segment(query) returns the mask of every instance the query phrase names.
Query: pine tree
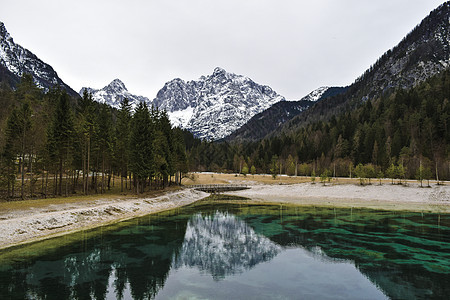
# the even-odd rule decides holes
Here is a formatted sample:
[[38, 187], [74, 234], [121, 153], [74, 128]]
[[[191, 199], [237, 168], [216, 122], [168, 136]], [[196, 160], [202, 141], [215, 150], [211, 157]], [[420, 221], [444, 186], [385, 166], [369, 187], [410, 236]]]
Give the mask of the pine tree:
[[145, 103], [140, 102], [136, 109], [131, 124], [130, 151], [130, 170], [132, 171], [135, 178], [135, 189], [137, 193], [143, 191], [145, 179], [151, 177], [155, 174], [155, 167], [154, 146], [153, 142], [154, 138], [154, 125], [151, 120], [149, 111]]
[[16, 173], [15, 169], [16, 159], [18, 154], [20, 150], [19, 137], [18, 139], [19, 131], [19, 121], [18, 110], [16, 107], [11, 113], [7, 120], [6, 135], [5, 143], [4, 148], [2, 153], [2, 157], [6, 166], [7, 186], [7, 193], [8, 197], [14, 197], [14, 190], [16, 179]]
[[74, 125], [72, 111], [69, 102], [69, 97], [65, 91], [61, 91], [58, 96], [54, 115], [48, 131], [48, 140], [49, 146], [48, 148], [52, 153], [53, 158], [58, 161], [59, 169], [59, 181], [58, 194], [62, 196], [62, 182], [64, 170], [64, 167], [70, 159], [70, 154], [71, 154], [74, 131]]
[[175, 144], [172, 130], [170, 122], [166, 111], [160, 111], [153, 109], [155, 115], [157, 132], [159, 130], [162, 134], [162, 143], [161, 147], [162, 155], [165, 161], [164, 169], [162, 173], [163, 177], [163, 187], [169, 183], [169, 178], [175, 174], [175, 160], [174, 156]]
[[174, 146], [174, 151], [176, 171], [176, 180], [175, 180], [177, 184], [181, 184], [182, 174], [183, 173], [187, 173], [188, 171], [188, 163], [183, 136], [182, 130], [178, 128], [174, 128], [173, 130]]
[[[20, 164], [19, 162], [21, 173], [21, 198], [24, 199], [25, 195], [25, 157], [28, 150], [28, 146], [29, 134], [31, 130], [32, 124], [31, 120], [32, 112], [29, 102], [24, 102], [19, 110], [18, 115], [17, 132], [15, 133], [19, 136], [20, 142]], [[29, 156], [30, 161], [32, 156]]]
[[83, 96], [78, 102], [77, 127], [77, 134], [81, 150], [81, 167], [83, 171], [83, 192], [88, 195], [90, 190], [89, 178], [91, 170], [93, 149], [95, 150], [96, 146], [98, 127], [98, 120], [94, 102], [91, 95], [84, 89]]
[[125, 191], [124, 190], [124, 177], [126, 182], [128, 172], [130, 145], [130, 139], [131, 113], [131, 106], [127, 98], [124, 98], [121, 102], [120, 109], [117, 116], [116, 135], [117, 142], [116, 145], [116, 151], [117, 163], [120, 171], [121, 179], [121, 192]]
[[110, 108], [107, 104], [102, 104], [99, 112], [97, 121], [98, 125], [97, 142], [98, 142], [101, 164], [101, 171], [102, 175], [101, 182], [101, 193], [105, 193], [106, 177], [106, 173], [107, 165], [110, 163], [112, 155], [112, 118]]

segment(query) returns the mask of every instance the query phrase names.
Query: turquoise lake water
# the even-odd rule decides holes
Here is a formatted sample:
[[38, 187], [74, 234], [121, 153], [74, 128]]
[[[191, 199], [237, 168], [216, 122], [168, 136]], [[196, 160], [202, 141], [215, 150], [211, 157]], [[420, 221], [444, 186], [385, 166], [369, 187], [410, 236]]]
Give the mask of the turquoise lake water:
[[114, 225], [0, 252], [0, 299], [245, 299], [448, 299], [450, 292], [450, 214], [377, 211], [365, 209], [348, 209], [270, 205], [196, 204], [187, 207], [124, 222]]

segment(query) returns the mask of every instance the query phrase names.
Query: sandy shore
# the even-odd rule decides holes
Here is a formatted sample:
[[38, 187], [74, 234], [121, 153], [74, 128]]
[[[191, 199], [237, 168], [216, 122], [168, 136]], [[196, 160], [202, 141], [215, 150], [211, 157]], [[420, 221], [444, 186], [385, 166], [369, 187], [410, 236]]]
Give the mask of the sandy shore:
[[[205, 198], [209, 194], [189, 189], [184, 189], [151, 198], [101, 199], [88, 202], [74, 202], [6, 211], [0, 211], [0, 249], [62, 235], [73, 232], [101, 226], [149, 214], [184, 206]], [[450, 213], [450, 185], [436, 186], [429, 188], [421, 188], [416, 185], [403, 186], [390, 184], [361, 186], [354, 184], [329, 184], [325, 186], [321, 184], [302, 183], [290, 184], [264, 184], [246, 181], [252, 188], [245, 190], [226, 193], [233, 195], [250, 198], [242, 202], [251, 203], [282, 203], [298, 205], [332, 206], [339, 207], [362, 207], [375, 209], [396, 210], [409, 210], [427, 212]]]
[[7, 212], [1, 212], [0, 229], [0, 249], [6, 248], [12, 246], [44, 239], [86, 229], [100, 226], [128, 219], [175, 208], [187, 205], [208, 196], [208, 194], [203, 192], [186, 189], [181, 191], [171, 192], [158, 197], [150, 198], [117, 199], [113, 200], [109, 199], [100, 199], [93, 202], [88, 205], [85, 202], [54, 205], [37, 209], [30, 208], [23, 210], [15, 210]]
[[430, 188], [420, 188], [415, 185], [407, 186], [385, 184], [381, 186], [377, 185], [369, 185], [363, 186], [351, 184], [328, 185], [305, 183], [285, 185], [252, 185], [250, 189], [228, 193], [233, 195], [250, 198], [252, 202], [277, 203], [289, 203], [299, 205], [336, 206], [337, 207], [363, 207], [376, 209], [395, 210], [408, 210], [446, 213], [450, 213], [450, 186], [446, 185], [442, 186], [434, 186]]

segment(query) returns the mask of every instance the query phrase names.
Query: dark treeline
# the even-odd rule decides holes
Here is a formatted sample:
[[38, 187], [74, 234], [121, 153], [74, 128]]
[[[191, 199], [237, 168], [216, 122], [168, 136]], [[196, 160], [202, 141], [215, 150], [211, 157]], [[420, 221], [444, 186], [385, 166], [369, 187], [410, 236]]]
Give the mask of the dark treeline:
[[329, 121], [317, 121], [257, 142], [243, 143], [212, 143], [190, 139], [188, 143], [190, 168], [199, 171], [211, 171], [245, 173], [264, 173], [296, 175], [323, 175], [348, 176], [366, 178], [384, 177], [404, 179], [408, 178], [421, 180], [435, 178], [442, 180], [450, 178], [450, 72], [446, 71], [407, 91], [401, 90], [387, 94], [375, 100], [363, 102], [356, 108], [332, 117]]
[[[0, 110], [1, 134], [0, 189], [1, 197], [10, 199], [15, 197], [26, 198], [54, 196], [58, 195], [104, 193], [114, 185], [119, 185], [122, 192], [129, 190], [138, 193], [151, 189], [163, 188], [173, 182], [180, 183], [182, 172], [187, 172], [187, 162], [182, 130], [171, 127], [167, 113], [141, 104], [133, 111], [127, 99], [123, 100], [119, 111], [107, 105], [95, 102], [89, 94], [85, 92], [81, 99], [74, 99], [68, 96], [66, 92], [56, 88], [46, 92], [36, 87], [30, 75], [24, 75], [14, 92], [5, 86], [0, 89], [0, 97], [2, 106]], [[120, 183], [114, 181], [120, 177]]]

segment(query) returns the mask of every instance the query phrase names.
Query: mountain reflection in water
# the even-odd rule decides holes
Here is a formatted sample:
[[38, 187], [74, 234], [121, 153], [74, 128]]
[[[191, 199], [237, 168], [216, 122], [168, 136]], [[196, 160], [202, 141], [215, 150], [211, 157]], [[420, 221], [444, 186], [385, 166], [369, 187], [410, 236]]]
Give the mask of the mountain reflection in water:
[[450, 216], [446, 215], [331, 208], [216, 204], [212, 205], [196, 205], [128, 221], [89, 232], [83, 232], [44, 242], [0, 252], [0, 299], [106, 299], [203, 298], [225, 299], [234, 298], [335, 298], [356, 299], [363, 298], [382, 299], [386, 298], [405, 299], [443, 299], [450, 293]]
[[282, 249], [280, 246], [274, 243], [264, 236], [255, 233], [255, 231], [244, 222], [233, 215], [226, 212], [217, 212], [212, 215], [195, 214], [189, 221], [187, 225], [185, 237], [180, 253], [175, 259], [174, 267], [178, 268], [182, 266], [196, 267], [203, 271], [207, 271], [216, 279], [222, 278], [227, 275], [231, 275], [243, 272], [250, 269], [259, 263], [267, 261], [276, 256]]

